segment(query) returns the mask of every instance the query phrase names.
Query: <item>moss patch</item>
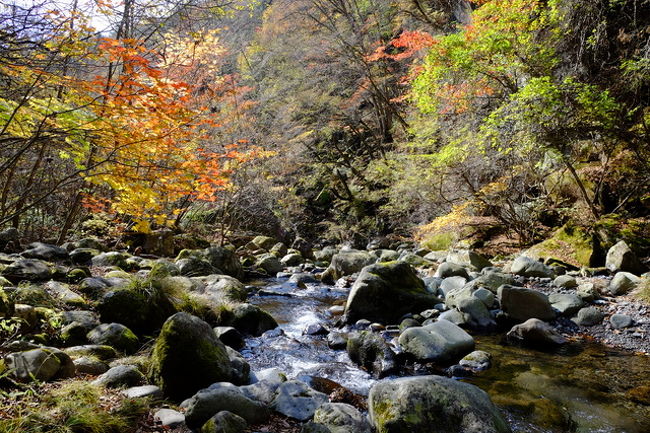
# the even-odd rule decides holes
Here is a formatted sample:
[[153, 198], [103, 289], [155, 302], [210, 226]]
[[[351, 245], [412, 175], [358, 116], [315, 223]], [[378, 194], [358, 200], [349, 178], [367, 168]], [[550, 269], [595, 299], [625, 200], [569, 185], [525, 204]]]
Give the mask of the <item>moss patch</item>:
[[589, 266], [593, 250], [591, 239], [582, 229], [565, 225], [554, 233], [552, 237], [528, 249], [527, 255], [533, 258], [554, 258], [578, 267]]
[[426, 248], [433, 251], [447, 250], [458, 240], [456, 234], [452, 232], [447, 232], [443, 233], [439, 233], [430, 235], [425, 238], [421, 243], [422, 247]]

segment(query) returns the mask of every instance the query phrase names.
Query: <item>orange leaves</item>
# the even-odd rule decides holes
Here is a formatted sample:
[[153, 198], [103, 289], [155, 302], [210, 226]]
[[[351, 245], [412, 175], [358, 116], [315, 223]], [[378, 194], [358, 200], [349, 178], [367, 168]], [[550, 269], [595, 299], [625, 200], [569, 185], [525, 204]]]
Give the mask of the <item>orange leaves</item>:
[[[378, 47], [373, 54], [366, 57], [366, 60], [371, 62], [383, 59], [387, 59], [399, 61], [413, 57], [416, 53], [425, 48], [428, 48], [435, 44], [435, 38], [428, 33], [421, 31], [404, 31], [396, 38], [390, 41], [388, 47], [384, 46]], [[387, 48], [393, 51], [397, 50], [397, 53], [386, 53]]]

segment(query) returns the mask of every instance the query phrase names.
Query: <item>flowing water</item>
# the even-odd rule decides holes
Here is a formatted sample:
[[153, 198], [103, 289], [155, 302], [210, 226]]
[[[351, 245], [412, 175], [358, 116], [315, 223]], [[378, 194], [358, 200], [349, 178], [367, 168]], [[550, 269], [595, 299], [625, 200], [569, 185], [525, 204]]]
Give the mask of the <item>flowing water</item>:
[[[499, 336], [476, 336], [477, 349], [489, 352], [493, 358], [493, 367], [475, 377], [462, 379], [485, 389], [507, 417], [514, 432], [549, 433], [571, 432], [626, 433], [650, 433], [650, 358], [610, 349], [598, 344], [586, 342], [573, 343], [553, 353], [530, 350], [501, 344]], [[313, 324], [322, 324], [332, 320], [328, 307], [345, 303], [349, 289], [312, 284], [306, 289], [300, 289], [282, 280], [273, 279], [257, 283], [264, 288], [265, 296], [253, 296], [249, 301], [264, 309], [276, 318], [283, 332], [272, 331], [265, 336], [248, 339], [243, 353], [254, 371], [275, 366], [292, 378], [306, 375], [329, 379], [365, 396], [375, 380], [351, 362], [344, 350], [335, 351], [328, 347], [326, 337], [303, 335], [304, 328]]]

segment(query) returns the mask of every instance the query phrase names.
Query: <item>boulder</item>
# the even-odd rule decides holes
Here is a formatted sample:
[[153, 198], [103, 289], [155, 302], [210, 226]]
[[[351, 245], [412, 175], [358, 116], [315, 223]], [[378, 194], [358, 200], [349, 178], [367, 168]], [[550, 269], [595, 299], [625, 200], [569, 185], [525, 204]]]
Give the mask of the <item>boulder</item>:
[[387, 323], [395, 323], [406, 313], [416, 313], [429, 308], [441, 302], [440, 299], [428, 293], [423, 282], [408, 264], [401, 262], [390, 262], [371, 265], [364, 268], [352, 288], [347, 300], [344, 316], [347, 323], [353, 323], [360, 319], [366, 319], [374, 322]]
[[487, 394], [476, 386], [440, 376], [418, 376], [378, 382], [371, 388], [368, 401], [370, 419], [377, 431], [384, 433], [506, 433], [512, 431]]
[[515, 278], [512, 275], [493, 270], [485, 271], [488, 269], [483, 269], [485, 273], [474, 280], [475, 284], [486, 288], [492, 292], [496, 294], [498, 288], [504, 285], [514, 285], [516, 282]]
[[21, 255], [27, 258], [49, 261], [63, 260], [67, 259], [69, 255], [67, 250], [58, 246], [39, 242], [35, 242], [28, 245], [28, 249], [24, 251]]
[[160, 423], [161, 426], [171, 428], [175, 428], [181, 426], [185, 423], [185, 417], [182, 413], [172, 409], [163, 408], [158, 410], [154, 413], [154, 421]]
[[548, 299], [554, 309], [558, 310], [561, 315], [566, 316], [571, 316], [575, 314], [578, 310], [584, 306], [584, 302], [581, 297], [577, 295], [572, 293], [568, 294], [560, 293], [553, 293], [548, 296]]
[[260, 248], [268, 251], [268, 250], [272, 249], [275, 244], [276, 244], [276, 240], [270, 237], [261, 235], [256, 237], [252, 240], [252, 243], [258, 248]]
[[225, 326], [219, 326], [214, 328], [214, 331], [218, 338], [227, 346], [237, 350], [243, 347], [245, 343], [243, 337], [240, 332], [233, 327]]
[[99, 325], [91, 330], [87, 335], [87, 340], [96, 345], [106, 345], [114, 348], [127, 354], [132, 354], [136, 352], [140, 346], [138, 338], [130, 329], [123, 325], [118, 323], [105, 323]]
[[627, 315], [623, 314], [614, 314], [610, 317], [609, 321], [613, 329], [622, 329], [631, 326], [634, 322], [633, 318]]
[[398, 341], [400, 346], [404, 352], [409, 354], [419, 361], [429, 362], [429, 361], [441, 364], [451, 364], [474, 350], [474, 340], [469, 334], [459, 327], [451, 322], [446, 320], [438, 320], [437, 322], [421, 327], [413, 327], [406, 330], [401, 334]]
[[572, 276], [568, 275], [561, 275], [557, 277], [556, 277], [552, 284], [555, 286], [561, 288], [569, 289], [578, 287], [578, 284], [576, 278]]
[[200, 431], [202, 433], [241, 433], [246, 429], [248, 425], [245, 419], [237, 415], [227, 411], [221, 411], [209, 419], [202, 427]]
[[279, 272], [283, 271], [283, 265], [278, 258], [270, 254], [264, 254], [259, 257], [255, 264], [255, 267], [262, 269], [268, 274], [274, 276]]
[[491, 355], [487, 352], [479, 350], [475, 350], [461, 359], [459, 362], [460, 366], [473, 372], [478, 372], [486, 370], [491, 367]]
[[181, 275], [192, 277], [202, 276], [222, 273], [222, 271], [214, 266], [207, 260], [200, 257], [188, 257], [177, 260], [175, 263], [179, 270]]
[[528, 346], [541, 347], [555, 346], [564, 344], [568, 341], [550, 325], [538, 319], [532, 318], [523, 323], [516, 325], [508, 332], [506, 337], [509, 342]]
[[155, 342], [151, 357], [151, 368], [149, 374], [151, 381], [162, 389], [165, 395], [176, 401], [181, 400], [190, 396], [197, 391], [215, 382], [229, 381], [232, 377], [230, 360], [225, 347], [208, 324], [200, 319], [184, 312], [180, 312], [173, 315], [165, 322], [158, 337]]
[[576, 317], [572, 319], [575, 323], [581, 326], [592, 326], [600, 324], [603, 320], [605, 316], [600, 310], [595, 307], [586, 307], [579, 310]]
[[35, 259], [19, 259], [5, 267], [2, 271], [2, 276], [13, 283], [18, 283], [22, 281], [30, 281], [34, 282], [48, 280], [52, 276], [52, 271], [48, 265], [42, 261]]
[[268, 330], [275, 329], [278, 325], [274, 318], [269, 313], [254, 305], [245, 303], [236, 305], [232, 310], [233, 317], [229, 322], [223, 325], [232, 326], [242, 333], [254, 336], [259, 336]]
[[485, 257], [471, 250], [452, 250], [447, 255], [446, 262], [456, 264], [476, 271], [480, 271], [487, 267], [491, 267], [492, 263]]
[[314, 250], [313, 253], [316, 261], [323, 262], [331, 262], [333, 256], [339, 251], [334, 247], [330, 246], [326, 246], [321, 250]]
[[635, 274], [640, 274], [644, 272], [644, 268], [634, 252], [628, 246], [625, 241], [621, 240], [609, 249], [606, 256], [606, 268], [612, 272], [627, 272]]
[[462, 266], [454, 263], [449, 263], [445, 262], [440, 265], [436, 271], [435, 276], [441, 278], [445, 278], [457, 276], [465, 278], [467, 280], [470, 278], [466, 268]]
[[100, 375], [104, 373], [109, 370], [109, 366], [104, 362], [92, 357], [85, 357], [85, 356], [73, 360], [76, 370], [77, 374], [86, 374], [95, 376]]
[[341, 251], [333, 256], [330, 265], [323, 275], [323, 281], [326, 282], [329, 280], [334, 281], [344, 276], [353, 274], [360, 271], [365, 267], [373, 263], [375, 259], [371, 254], [365, 251], [351, 250]]
[[96, 385], [104, 386], [108, 388], [127, 387], [131, 387], [139, 385], [145, 382], [145, 377], [138, 369], [138, 368], [132, 365], [120, 365], [111, 368], [96, 379], [92, 383]]
[[106, 252], [97, 255], [92, 258], [92, 262], [93, 266], [100, 267], [108, 267], [115, 266], [125, 270], [128, 269], [127, 259], [131, 257], [129, 254], [120, 252]]
[[617, 272], [614, 277], [610, 282], [608, 287], [608, 291], [611, 295], [616, 296], [622, 295], [627, 293], [635, 288], [641, 280], [640, 278], [633, 274], [628, 272]]
[[304, 259], [301, 254], [297, 253], [291, 253], [293, 254], [288, 254], [283, 257], [280, 261], [281, 265], [285, 267], [297, 266], [303, 263], [304, 263]]
[[499, 302], [503, 311], [513, 320], [519, 322], [523, 322], [531, 318], [536, 318], [545, 321], [549, 321], [555, 319], [555, 313], [546, 295], [538, 291], [531, 289], [504, 285], [499, 288], [497, 293]]
[[270, 411], [266, 405], [260, 402], [252, 400], [244, 395], [240, 389], [229, 383], [220, 383], [218, 382], [205, 389], [201, 390], [192, 396], [188, 401], [183, 404], [186, 408], [185, 420], [188, 427], [197, 429], [203, 425], [213, 416], [222, 411], [227, 411], [235, 414], [245, 419], [248, 424], [258, 424], [267, 421], [270, 415]]
[[367, 331], [361, 331], [361, 332], [350, 334], [347, 340], [346, 347], [348, 355], [352, 361], [372, 374], [377, 378], [382, 378], [395, 372], [397, 367], [395, 357], [395, 355], [387, 343], [380, 335]]
[[225, 274], [238, 279], [243, 276], [243, 268], [236, 254], [232, 249], [224, 247], [210, 247], [203, 250], [204, 257], [216, 268], [221, 270]]
[[553, 269], [541, 262], [532, 258], [525, 256], [520, 256], [515, 259], [510, 268], [511, 273], [527, 277], [553, 278], [556, 275]]
[[231, 367], [231, 382], [236, 385], [248, 385], [250, 382], [250, 372], [251, 374], [250, 366], [243, 356], [237, 351], [231, 347], [225, 346], [229, 359]]
[[28, 382], [33, 380], [44, 381], [74, 377], [75, 373], [75, 367], [69, 355], [57, 349], [44, 347], [10, 354], [5, 358], [6, 367], [10, 371], [12, 376], [18, 380], [24, 382]]
[[51, 295], [58, 300], [70, 306], [82, 307], [86, 305], [86, 301], [83, 297], [72, 290], [68, 284], [63, 283], [54, 281], [50, 281], [44, 285], [44, 289]]
[[447, 297], [450, 292], [456, 290], [456, 291], [464, 287], [467, 282], [467, 278], [460, 276], [454, 276], [448, 277], [443, 279], [440, 284], [440, 290], [444, 295], [447, 302]]
[[295, 380], [283, 382], [278, 388], [277, 394], [270, 406], [276, 411], [288, 417], [303, 421], [310, 419], [314, 414], [317, 408], [328, 401], [328, 395], [314, 390], [303, 382]]
[[160, 256], [164, 256], [168, 257], [173, 256], [175, 247], [174, 242], [174, 232], [170, 229], [166, 228], [164, 229], [155, 230], [145, 234], [142, 249], [145, 253]]
[[371, 433], [372, 429], [365, 416], [357, 409], [349, 404], [341, 403], [325, 403], [314, 412], [313, 423], [328, 429], [326, 431], [330, 433]]

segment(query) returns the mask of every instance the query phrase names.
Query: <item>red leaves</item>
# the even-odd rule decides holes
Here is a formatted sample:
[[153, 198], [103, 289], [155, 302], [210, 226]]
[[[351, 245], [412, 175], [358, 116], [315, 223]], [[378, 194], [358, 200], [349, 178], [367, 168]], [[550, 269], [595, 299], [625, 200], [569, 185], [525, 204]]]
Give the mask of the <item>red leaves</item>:
[[[428, 33], [421, 31], [404, 31], [396, 38], [390, 41], [388, 46], [382, 46], [376, 49], [374, 53], [366, 57], [366, 60], [371, 62], [383, 59], [388, 59], [398, 61], [413, 57], [417, 52], [425, 48], [430, 48], [435, 42], [435, 38]], [[393, 53], [386, 53], [387, 49], [399, 52]]]

